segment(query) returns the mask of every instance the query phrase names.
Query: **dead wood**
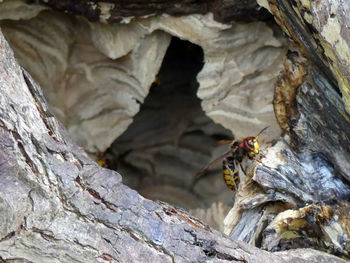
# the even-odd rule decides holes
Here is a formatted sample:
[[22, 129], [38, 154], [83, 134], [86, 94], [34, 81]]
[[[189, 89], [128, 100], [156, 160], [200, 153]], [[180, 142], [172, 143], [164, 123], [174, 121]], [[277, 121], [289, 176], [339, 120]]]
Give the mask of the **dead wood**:
[[[221, 234], [181, 210], [164, 203], [147, 200], [123, 184], [121, 176], [115, 172], [101, 167], [88, 158], [84, 151], [73, 143], [63, 127], [51, 112], [40, 88], [26, 71], [18, 65], [4, 37], [0, 35], [0, 160], [0, 210], [1, 214], [0, 237], [0, 257], [1, 261], [34, 262], [168, 262], [207, 261], [270, 262], [345, 262], [341, 259], [312, 249], [293, 249], [302, 247], [312, 247], [348, 258], [349, 244], [349, 150], [348, 80], [346, 56], [342, 57], [342, 49], [348, 41], [346, 29], [339, 30], [341, 42], [324, 33], [329, 32], [329, 26], [338, 30], [341, 24], [349, 25], [347, 18], [341, 15], [347, 6], [325, 6], [318, 9], [304, 1], [270, 1], [266, 4], [280, 25], [294, 42], [294, 50], [288, 53], [283, 73], [277, 82], [274, 102], [276, 117], [285, 134], [273, 146], [266, 150], [264, 165], [255, 168], [240, 188], [235, 205], [226, 221], [228, 237]], [[238, 9], [236, 16], [227, 11], [237, 6], [231, 3], [219, 1], [210, 4], [199, 1], [179, 1], [170, 5], [170, 1], [147, 2], [137, 5], [121, 2], [109, 2], [88, 4], [84, 1], [44, 1], [52, 8], [104, 22], [117, 22], [131, 16], [143, 16], [161, 13], [180, 15], [213, 11], [216, 19], [222, 21], [260, 19], [258, 14], [261, 10], [251, 1]], [[327, 18], [321, 25], [310, 19], [310, 15], [322, 15]], [[281, 253], [266, 252], [246, 244], [237, 239], [271, 251], [292, 249]], [[270, 45], [279, 47], [279, 43], [265, 42]], [[252, 15], [242, 15], [248, 8]]]
[[58, 1], [54, 0], [44, 1], [33, 1], [50, 7], [56, 10], [70, 13], [74, 15], [83, 15], [91, 21], [119, 22], [132, 17], [150, 16], [160, 14], [167, 14], [175, 16], [194, 14], [202, 14], [213, 13], [216, 20], [223, 23], [227, 23], [233, 21], [251, 21], [271, 19], [271, 16], [267, 10], [261, 7], [253, 0], [246, 0], [242, 1], [232, 0], [217, 0], [213, 1], [203, 0], [181, 0], [169, 1], [165, 0], [157, 1], [124, 1], [120, 0], [98, 1], [93, 1], [89, 2], [85, 1]]
[[64, 129], [50, 112], [40, 89], [28, 74], [17, 63], [10, 48], [1, 34], [0, 41], [1, 122], [0, 137], [1, 170], [0, 191], [1, 206], [0, 245], [0, 257], [3, 262], [132, 262], [139, 262], [229, 261], [246, 262], [318, 262], [322, 257], [329, 262], [343, 262], [342, 260], [319, 252], [307, 252], [294, 256], [293, 253], [276, 255], [230, 239], [217, 232], [183, 212], [163, 203], [157, 203], [144, 199], [137, 193], [122, 184], [121, 176], [117, 173], [100, 167], [88, 158], [82, 149], [72, 143]]

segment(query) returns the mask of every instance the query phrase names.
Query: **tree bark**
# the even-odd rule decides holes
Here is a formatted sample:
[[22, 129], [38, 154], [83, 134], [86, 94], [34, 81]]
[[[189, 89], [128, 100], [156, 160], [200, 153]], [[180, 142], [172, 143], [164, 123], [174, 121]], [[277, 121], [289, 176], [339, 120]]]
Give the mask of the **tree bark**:
[[211, 229], [206, 225], [182, 211], [160, 202], [156, 203], [143, 198], [136, 192], [123, 185], [120, 175], [113, 171], [102, 168], [88, 158], [82, 149], [73, 144], [62, 126], [50, 112], [40, 89], [28, 74], [18, 65], [8, 44], [1, 33], [0, 38], [0, 80], [1, 84], [0, 131], [1, 178], [0, 183], [1, 216], [0, 235], [0, 256], [2, 262], [174, 262], [230, 261], [235, 262], [318, 262], [322, 260], [329, 262], [346, 262], [338, 258], [319, 252], [308, 250], [300, 250], [276, 254], [266, 252], [240, 242], [235, 241]]
[[182, 0], [168, 1], [164, 0], [158, 1], [125, 1], [117, 0], [84, 2], [86, 1], [58, 1], [54, 0], [44, 1], [39, 0], [35, 2], [48, 6], [56, 10], [67, 12], [76, 15], [83, 15], [91, 21], [105, 21], [109, 23], [122, 21], [126, 18], [147, 16], [167, 13], [174, 16], [194, 14], [205, 14], [211, 12], [216, 20], [223, 23], [227, 23], [231, 21], [251, 21], [271, 19], [271, 16], [267, 10], [259, 6], [255, 0], [246, 0], [242, 1], [232, 0], [217, 0], [213, 1], [203, 0]]
[[[307, 4], [300, 1], [268, 1], [267, 5], [278, 23], [293, 42], [284, 64], [284, 68], [276, 83], [274, 102], [275, 114], [281, 127], [286, 134], [272, 146], [268, 148], [260, 166], [254, 170], [248, 179], [230, 215], [226, 220], [227, 225], [226, 232], [233, 237], [272, 251], [303, 247], [313, 247], [349, 258], [349, 210], [350, 188], [349, 160], [350, 156], [350, 134], [348, 92], [348, 68], [344, 67], [348, 60], [349, 29], [343, 26], [339, 36], [333, 40], [330, 35], [334, 33], [330, 28], [336, 29], [337, 25], [345, 25], [349, 23], [349, 18], [344, 16], [344, 10], [348, 9], [347, 3], [314, 2]], [[255, 228], [245, 227], [249, 224]]]
[[[335, 7], [314, 9], [304, 1], [271, 1], [266, 4], [277, 21], [294, 42], [294, 50], [288, 53], [283, 72], [277, 82], [274, 104], [277, 118], [286, 135], [268, 148], [262, 165], [255, 167], [240, 187], [234, 207], [226, 220], [229, 237], [221, 234], [183, 211], [161, 202], [153, 202], [144, 198], [123, 184], [120, 174], [101, 167], [87, 157], [86, 153], [72, 142], [64, 128], [57, 120], [48, 107], [41, 90], [28, 73], [18, 65], [4, 37], [0, 34], [0, 208], [1, 215], [0, 236], [0, 261], [11, 262], [196, 262], [210, 261], [215, 262], [346, 262], [340, 258], [311, 249], [297, 249], [276, 253], [260, 250], [239, 240], [273, 251], [312, 246], [347, 258], [349, 249], [349, 180], [349, 137], [350, 131], [347, 98], [347, 65], [339, 46], [344, 47], [348, 42], [346, 29], [341, 29], [342, 41], [338, 42], [331, 37], [322, 35], [324, 27], [311, 20], [309, 14], [318, 16], [317, 9], [328, 19], [333, 18], [340, 24], [349, 24], [346, 18], [332, 11]], [[161, 13], [176, 15], [213, 12], [217, 21], [248, 20], [266, 18], [254, 1], [218, 1], [211, 2], [199, 1], [180, 1], [134, 2], [113, 1], [88, 4], [83, 1], [40, 1], [55, 9], [106, 22], [117, 22], [131, 16], [144, 16]], [[341, 14], [347, 7], [339, 5], [336, 9]], [[321, 43], [323, 54], [315, 43]], [[230, 10], [237, 8], [233, 15]], [[341, 91], [345, 105], [340, 96]], [[248, 9], [249, 15], [244, 14]]]

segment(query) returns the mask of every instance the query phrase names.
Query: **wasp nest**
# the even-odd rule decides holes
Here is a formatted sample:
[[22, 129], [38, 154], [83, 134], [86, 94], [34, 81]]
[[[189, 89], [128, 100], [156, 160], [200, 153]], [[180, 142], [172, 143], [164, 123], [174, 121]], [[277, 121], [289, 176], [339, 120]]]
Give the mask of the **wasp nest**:
[[[10, 43], [20, 64], [27, 70], [41, 86], [54, 113], [63, 122], [73, 139], [89, 153], [98, 156], [107, 150], [122, 159], [124, 164], [117, 167], [128, 183], [146, 196], [158, 199], [164, 191], [183, 200], [171, 202], [190, 208], [200, 206], [209, 207], [212, 202], [220, 199], [232, 205], [232, 194], [223, 183], [220, 168], [214, 168], [207, 180], [200, 182], [193, 193], [188, 191], [194, 174], [208, 162], [227, 149], [214, 147], [217, 140], [254, 135], [263, 127], [270, 125], [270, 131], [266, 135], [266, 141], [279, 137], [280, 130], [275, 118], [272, 105], [275, 78], [282, 67], [285, 49], [281, 40], [265, 22], [237, 23], [223, 24], [214, 20], [212, 14], [175, 17], [167, 15], [162, 15], [126, 20], [122, 23], [107, 24], [98, 22], [90, 22], [83, 18], [65, 15], [34, 5], [28, 5], [21, 1], [5, 1], [1, 6], [1, 29]], [[194, 46], [201, 48], [200, 65], [188, 82], [180, 82], [187, 72], [174, 71], [172, 79], [157, 77], [172, 36], [188, 42], [189, 55]], [[182, 95], [161, 94], [148, 112], [141, 113], [139, 131], [133, 133], [131, 122], [137, 124], [136, 116], [149, 93], [152, 83], [155, 90], [166, 90], [168, 86], [189, 93], [189, 101]], [[177, 66], [186, 69], [186, 64]], [[214, 124], [211, 120], [221, 125]]]

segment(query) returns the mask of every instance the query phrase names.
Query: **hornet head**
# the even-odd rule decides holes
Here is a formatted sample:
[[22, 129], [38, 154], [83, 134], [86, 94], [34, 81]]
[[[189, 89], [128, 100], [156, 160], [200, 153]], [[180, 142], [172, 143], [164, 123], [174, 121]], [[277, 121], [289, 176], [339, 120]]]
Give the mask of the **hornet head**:
[[253, 155], [259, 154], [260, 149], [259, 145], [258, 140], [259, 135], [266, 130], [266, 129], [270, 127], [268, 126], [264, 128], [255, 136], [256, 137], [251, 136], [244, 139], [241, 147], [246, 150], [249, 154], [249, 156], [255, 156]]

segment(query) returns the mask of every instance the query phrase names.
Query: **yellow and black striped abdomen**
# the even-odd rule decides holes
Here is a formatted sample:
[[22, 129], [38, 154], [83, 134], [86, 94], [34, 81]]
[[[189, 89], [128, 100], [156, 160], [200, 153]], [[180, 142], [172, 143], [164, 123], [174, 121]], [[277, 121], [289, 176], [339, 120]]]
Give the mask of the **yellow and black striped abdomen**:
[[225, 162], [227, 161], [223, 161], [223, 174], [224, 180], [226, 184], [232, 191], [236, 191], [240, 182], [238, 169], [236, 168], [234, 164], [234, 160], [233, 159], [231, 163], [231, 161]]

